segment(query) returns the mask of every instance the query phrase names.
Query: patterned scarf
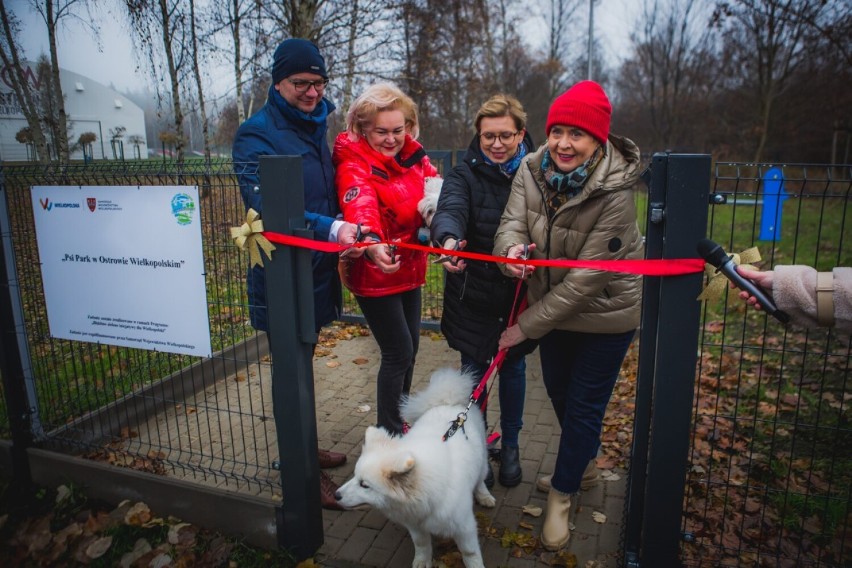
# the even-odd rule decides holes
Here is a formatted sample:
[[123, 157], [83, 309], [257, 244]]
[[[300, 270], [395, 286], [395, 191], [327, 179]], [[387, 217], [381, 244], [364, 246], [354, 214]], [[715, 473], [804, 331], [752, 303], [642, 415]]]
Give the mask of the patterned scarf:
[[480, 150], [485, 162], [490, 165], [497, 165], [502, 174], [508, 178], [512, 178], [519, 167], [522, 159], [529, 152], [523, 140], [519, 145], [514, 157], [504, 163], [496, 164], [489, 159], [485, 153]]
[[552, 217], [555, 212], [571, 198], [579, 194], [603, 157], [605, 152], [603, 146], [598, 146], [592, 156], [585, 162], [571, 172], [561, 172], [552, 161], [549, 150], [545, 151], [541, 166], [549, 194], [547, 202], [549, 216]]

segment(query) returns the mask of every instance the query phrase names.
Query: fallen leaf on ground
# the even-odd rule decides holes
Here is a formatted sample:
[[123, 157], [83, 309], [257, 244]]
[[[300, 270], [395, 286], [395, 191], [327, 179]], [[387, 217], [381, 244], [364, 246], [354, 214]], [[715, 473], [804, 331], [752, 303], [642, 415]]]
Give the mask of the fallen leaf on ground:
[[578, 563], [577, 559], [575, 555], [563, 550], [556, 553], [543, 553], [541, 556], [541, 560], [549, 566], [559, 566], [567, 568], [576, 568]]
[[357, 407], [357, 411], [360, 413], [365, 413], [370, 411], [371, 409], [370, 405], [366, 404], [364, 404]]
[[595, 510], [592, 514], [592, 519], [596, 522], [601, 524], [606, 523], [607, 519], [606, 515], [600, 512], [596, 511]]
[[58, 487], [56, 496], [55, 503], [60, 503], [71, 495], [71, 491], [67, 486], [63, 484]]
[[140, 558], [152, 550], [151, 546], [146, 539], [140, 538], [135, 542], [133, 550], [123, 555], [119, 563], [120, 568], [128, 568]]
[[353, 360], [353, 363], [357, 365], [363, 365], [368, 363], [369, 359], [361, 357], [360, 357]]
[[88, 558], [94, 560], [104, 555], [109, 549], [112, 544], [112, 536], [105, 536], [97, 539], [88, 546], [85, 551]]
[[140, 502], [133, 505], [125, 514], [124, 519], [125, 524], [130, 525], [141, 525], [149, 521], [152, 516], [150, 509], [145, 503]]
[[330, 368], [334, 368], [339, 367], [341, 363], [338, 361], [328, 361], [326, 364], [326, 366]]
[[535, 517], [541, 516], [542, 512], [542, 508], [537, 506], [528, 505], [523, 507], [522, 512], [525, 514]]
[[610, 470], [604, 470], [601, 474], [601, 478], [605, 481], [617, 481], [621, 479], [620, 475]]

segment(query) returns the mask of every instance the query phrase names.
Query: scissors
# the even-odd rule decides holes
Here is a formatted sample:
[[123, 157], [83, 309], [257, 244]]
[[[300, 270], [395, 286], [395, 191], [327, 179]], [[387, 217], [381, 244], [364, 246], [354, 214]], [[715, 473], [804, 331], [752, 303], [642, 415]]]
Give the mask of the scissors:
[[[529, 250], [529, 245], [524, 243], [523, 248], [523, 253], [517, 258], [524, 260], [528, 260]], [[522, 267], [522, 273], [521, 277], [522, 281], [525, 278], [527, 266], [525, 263]]]
[[[355, 243], [363, 242], [367, 235], [362, 231], [362, 227], [361, 223], [357, 223], [356, 230]], [[350, 247], [344, 250], [339, 254], [340, 258], [344, 258], [350, 254], [355, 248], [354, 246], [350, 246]]]
[[[454, 266], [456, 266], [458, 262], [457, 256], [444, 254], [438, 258], [432, 261], [431, 260], [432, 264], [440, 264], [448, 261]], [[455, 251], [461, 250], [460, 245], [461, 241], [457, 240], [452, 250]]]

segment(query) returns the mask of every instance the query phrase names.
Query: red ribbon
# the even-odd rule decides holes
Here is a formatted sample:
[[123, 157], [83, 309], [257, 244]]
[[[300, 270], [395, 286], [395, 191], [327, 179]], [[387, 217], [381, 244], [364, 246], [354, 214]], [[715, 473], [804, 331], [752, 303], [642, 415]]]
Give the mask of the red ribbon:
[[[392, 244], [398, 247], [439, 255], [450, 254], [462, 258], [492, 262], [546, 267], [567, 268], [580, 268], [634, 274], [646, 276], [672, 276], [698, 273], [704, 271], [705, 261], [700, 258], [672, 259], [612, 260], [521, 259], [502, 257], [460, 250], [456, 251], [410, 243], [396, 242], [383, 244]], [[339, 253], [351, 247], [334, 243], [264, 231], [263, 235], [271, 242], [330, 253]], [[360, 248], [382, 243], [370, 242], [362, 242], [351, 245]]]

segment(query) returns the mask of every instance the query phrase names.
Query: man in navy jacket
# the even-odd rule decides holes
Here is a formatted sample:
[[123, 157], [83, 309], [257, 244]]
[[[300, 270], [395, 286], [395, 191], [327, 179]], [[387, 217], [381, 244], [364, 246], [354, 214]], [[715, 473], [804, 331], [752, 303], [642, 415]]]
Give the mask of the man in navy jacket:
[[[296, 155], [302, 158], [306, 228], [314, 230], [316, 239], [352, 245], [356, 237], [356, 226], [340, 219], [331, 156], [326, 138], [328, 116], [336, 107], [323, 96], [328, 80], [324, 59], [315, 44], [307, 40], [294, 38], [283, 41], [275, 51], [271, 72], [272, 80], [266, 104], [239, 127], [233, 144], [232, 155], [244, 205], [262, 214], [258, 161], [261, 155]], [[337, 271], [338, 255], [314, 251], [312, 255], [315, 322], [316, 331], [339, 317], [342, 301], [342, 289]], [[247, 281], [251, 323], [258, 331], [268, 331], [267, 318], [265, 274], [262, 266], [249, 269]], [[321, 491], [323, 507], [340, 508], [333, 496], [337, 487], [327, 475], [321, 472]], [[346, 455], [318, 449], [320, 467], [333, 467], [345, 463]], [[361, 250], [352, 248], [351, 255], [361, 254]]]

